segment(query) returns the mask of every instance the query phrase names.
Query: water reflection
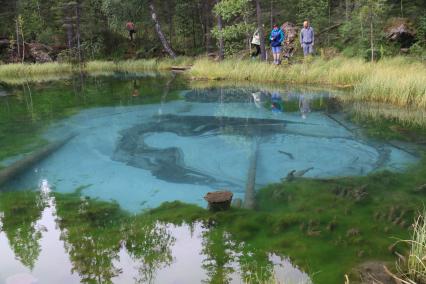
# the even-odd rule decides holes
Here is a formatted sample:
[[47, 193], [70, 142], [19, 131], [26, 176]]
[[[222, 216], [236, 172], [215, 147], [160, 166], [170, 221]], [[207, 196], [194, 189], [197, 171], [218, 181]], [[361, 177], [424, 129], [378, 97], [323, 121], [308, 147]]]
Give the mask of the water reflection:
[[[78, 190], [71, 194], [56, 194], [51, 192], [51, 186], [46, 179], [41, 181], [38, 191], [6, 192], [0, 193], [0, 249], [2, 253], [0, 260], [0, 279], [10, 283], [18, 281], [31, 281], [35, 283], [211, 283], [256, 283], [256, 279], [269, 279], [281, 273], [280, 277], [309, 281], [308, 276], [294, 267], [285, 259], [252, 248], [247, 244], [235, 240], [232, 235], [215, 225], [207, 222], [197, 222], [189, 224], [167, 224], [159, 222], [145, 214], [130, 214], [121, 210], [118, 204], [83, 197]], [[284, 267], [285, 275], [281, 275]], [[55, 269], [51, 268], [54, 262]]]
[[30, 269], [33, 269], [36, 261], [39, 256], [41, 249], [39, 243], [45, 227], [37, 225], [37, 221], [41, 218], [43, 210], [46, 208], [47, 204], [45, 200], [38, 195], [31, 192], [19, 192], [17, 194], [20, 202], [15, 202], [15, 198], [10, 194], [2, 194], [0, 200], [0, 218], [1, 230], [6, 236], [9, 241], [9, 245], [18, 260], [25, 266]]
[[301, 115], [303, 119], [306, 119], [308, 114], [311, 112], [310, 103], [311, 99], [308, 95], [304, 94], [301, 94], [299, 97], [299, 107]]

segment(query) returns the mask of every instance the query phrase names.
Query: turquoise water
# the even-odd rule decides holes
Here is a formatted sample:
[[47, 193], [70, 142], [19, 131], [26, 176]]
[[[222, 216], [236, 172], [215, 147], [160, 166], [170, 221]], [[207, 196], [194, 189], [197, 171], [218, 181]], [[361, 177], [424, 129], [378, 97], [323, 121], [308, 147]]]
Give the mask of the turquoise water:
[[[384, 142], [365, 140], [356, 130], [341, 122], [338, 114], [328, 114], [322, 110], [310, 110], [304, 115], [300, 110], [286, 111], [286, 105], [299, 104], [301, 95], [311, 100], [327, 100], [326, 95], [302, 94], [296, 92], [280, 93], [283, 112], [269, 110], [270, 93], [264, 93], [260, 103], [255, 103], [251, 92], [234, 91], [236, 98], [232, 101], [220, 102], [220, 90], [211, 90], [204, 95], [200, 92], [182, 91], [179, 100], [166, 103], [132, 106], [118, 106], [86, 109], [71, 117], [61, 120], [47, 130], [44, 136], [53, 142], [72, 133], [76, 136], [60, 149], [24, 173], [11, 184], [15, 188], [36, 188], [41, 180], [47, 180], [57, 192], [73, 192], [77, 187], [85, 186], [84, 194], [93, 197], [117, 201], [122, 208], [134, 212], [147, 208], [154, 208], [166, 201], [178, 200], [189, 203], [205, 206], [204, 195], [210, 191], [225, 189], [234, 192], [234, 197], [243, 199], [248, 176], [249, 160], [254, 144], [258, 144], [257, 167], [255, 179], [257, 188], [279, 181], [287, 176], [289, 172], [310, 169], [304, 176], [314, 178], [365, 175], [373, 171], [382, 169], [401, 170], [408, 164], [415, 162], [417, 158]], [[232, 89], [227, 91], [227, 96], [232, 96]]]
[[[72, 137], [64, 145], [36, 163], [23, 168], [0, 187], [0, 283], [110, 283], [241, 283], [255, 270], [292, 283], [311, 283], [310, 276], [285, 256], [257, 250], [257, 246], [239, 241], [232, 235], [200, 221], [189, 224], [172, 224], [153, 221], [147, 224], [135, 217], [122, 217], [120, 209], [133, 216], [168, 201], [180, 201], [206, 207], [204, 197], [207, 192], [227, 189], [243, 200], [250, 181], [254, 181], [256, 189], [300, 175], [309, 178], [327, 178], [347, 176], [362, 176], [381, 170], [402, 171], [419, 160], [410, 150], [394, 143], [366, 138], [360, 128], [348, 122], [338, 106], [333, 92], [287, 87], [280, 90], [269, 87], [225, 87], [196, 89], [174, 77], [163, 77], [152, 74], [141, 76], [113, 76], [12, 87], [0, 99], [2, 121], [0, 125], [1, 166], [7, 168], [15, 162], [30, 155], [27, 150], [39, 140], [50, 143]], [[254, 175], [252, 171], [254, 156], [256, 161]], [[82, 196], [72, 195], [77, 189]], [[66, 199], [59, 194], [71, 194]], [[90, 205], [99, 201], [106, 204]], [[247, 268], [248, 263], [257, 269]]]

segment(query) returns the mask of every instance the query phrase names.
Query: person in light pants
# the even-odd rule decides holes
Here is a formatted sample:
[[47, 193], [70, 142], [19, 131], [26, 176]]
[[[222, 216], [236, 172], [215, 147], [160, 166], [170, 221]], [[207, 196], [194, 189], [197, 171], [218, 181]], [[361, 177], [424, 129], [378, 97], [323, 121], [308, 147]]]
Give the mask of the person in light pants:
[[281, 47], [283, 42], [285, 38], [284, 32], [279, 28], [277, 24], [275, 24], [271, 32], [270, 37], [271, 47], [274, 59], [274, 64], [277, 65], [281, 64]]
[[315, 37], [314, 30], [310, 25], [308, 21], [304, 21], [303, 27], [300, 33], [300, 43], [303, 50], [304, 56], [307, 56], [313, 54], [314, 50]]

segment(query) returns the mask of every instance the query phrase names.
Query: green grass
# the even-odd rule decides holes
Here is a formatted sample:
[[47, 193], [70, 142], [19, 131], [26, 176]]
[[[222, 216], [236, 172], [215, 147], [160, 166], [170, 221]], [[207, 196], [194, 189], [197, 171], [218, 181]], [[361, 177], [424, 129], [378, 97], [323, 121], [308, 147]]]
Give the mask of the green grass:
[[408, 259], [403, 258], [398, 261], [397, 266], [400, 273], [403, 283], [414, 284], [421, 284], [426, 283], [426, 211], [424, 210], [415, 220], [413, 225], [411, 239], [404, 242], [406, 242], [410, 246], [410, 250], [408, 255]]
[[426, 68], [424, 64], [415, 62], [405, 58], [400, 57], [389, 59], [384, 59], [377, 63], [368, 63], [360, 59], [339, 57], [329, 60], [325, 60], [321, 58], [306, 60], [306, 62], [292, 65], [274, 66], [270, 64], [257, 61], [231, 60], [220, 62], [215, 62], [205, 59], [197, 60], [189, 73], [194, 79], [226, 80], [260, 82], [266, 82], [282, 84], [287, 83], [328, 85], [338, 87], [353, 88], [354, 90], [351, 100], [389, 103], [399, 106], [414, 106], [426, 109]]
[[[80, 67], [77, 65], [73, 65], [66, 63], [56, 63], [32, 64], [12, 64], [0, 65], [0, 82], [15, 85], [30, 82], [42, 82], [62, 79], [70, 76], [80, 71]], [[174, 66], [188, 66], [193, 63], [193, 59], [188, 57], [179, 57], [176, 59], [165, 59], [159, 60], [155, 59], [141, 60], [132, 60], [115, 62], [111, 61], [94, 61], [88, 62], [81, 66], [81, 71], [96, 74], [109, 74], [115, 72], [132, 72], [155, 71], [161, 71], [170, 70]]]
[[[376, 63], [365, 62], [363, 59], [339, 57], [329, 60], [321, 58], [310, 58], [301, 63], [289, 65], [285, 64], [279, 67], [266, 63], [258, 61], [229, 59], [221, 62], [217, 62], [204, 58], [197, 59], [186, 57], [180, 57], [176, 59], [162, 59], [134, 60], [114, 62], [110, 61], [95, 61], [89, 62], [82, 66], [82, 71], [89, 73], [134, 72], [170, 70], [174, 66], [185, 66], [194, 65], [187, 74], [194, 79], [245, 81], [250, 82], [280, 84], [310, 84], [349, 88], [354, 90], [351, 100], [362, 101], [388, 103], [398, 106], [414, 106], [418, 108], [426, 109], [426, 68], [424, 64], [402, 57], [386, 58]], [[71, 75], [80, 69], [65, 63], [48, 63], [46, 64], [16, 64], [0, 65], [0, 81], [12, 84], [19, 84], [26, 81], [42, 81], [56, 79]]]

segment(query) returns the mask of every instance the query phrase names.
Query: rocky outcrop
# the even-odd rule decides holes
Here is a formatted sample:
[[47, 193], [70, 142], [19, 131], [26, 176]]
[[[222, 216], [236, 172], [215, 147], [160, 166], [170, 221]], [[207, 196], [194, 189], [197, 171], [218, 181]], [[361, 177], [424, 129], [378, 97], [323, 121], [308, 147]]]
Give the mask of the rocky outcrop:
[[5, 49], [9, 47], [10, 43], [9, 39], [5, 38], [0, 38], [0, 50]]
[[298, 44], [298, 34], [299, 30], [296, 26], [296, 25], [290, 22], [285, 22], [281, 27], [281, 28], [284, 32], [285, 36], [285, 39], [283, 47], [283, 57], [288, 58], [292, 57], [297, 48]]
[[28, 43], [23, 44], [25, 45], [20, 45], [19, 53], [17, 43], [11, 42], [7, 39], [0, 39], [0, 52], [4, 61], [8, 63], [13, 63], [22, 62], [22, 51], [24, 51], [24, 61], [28, 62], [37, 63], [41, 63], [52, 62], [54, 57], [56, 53], [54, 49], [46, 45], [39, 43], [34, 42]]
[[401, 48], [408, 48], [415, 42], [416, 36], [416, 31], [413, 24], [411, 23], [409, 19], [403, 18], [391, 18], [388, 22], [385, 28], [385, 35], [387, 39], [393, 42], [399, 43], [401, 46]]
[[53, 61], [51, 56], [50, 55], [51, 51], [52, 53], [52, 49], [48, 46], [38, 43], [30, 43], [25, 45], [29, 46], [28, 47], [29, 54], [31, 58], [34, 62], [41, 63], [51, 62]]

